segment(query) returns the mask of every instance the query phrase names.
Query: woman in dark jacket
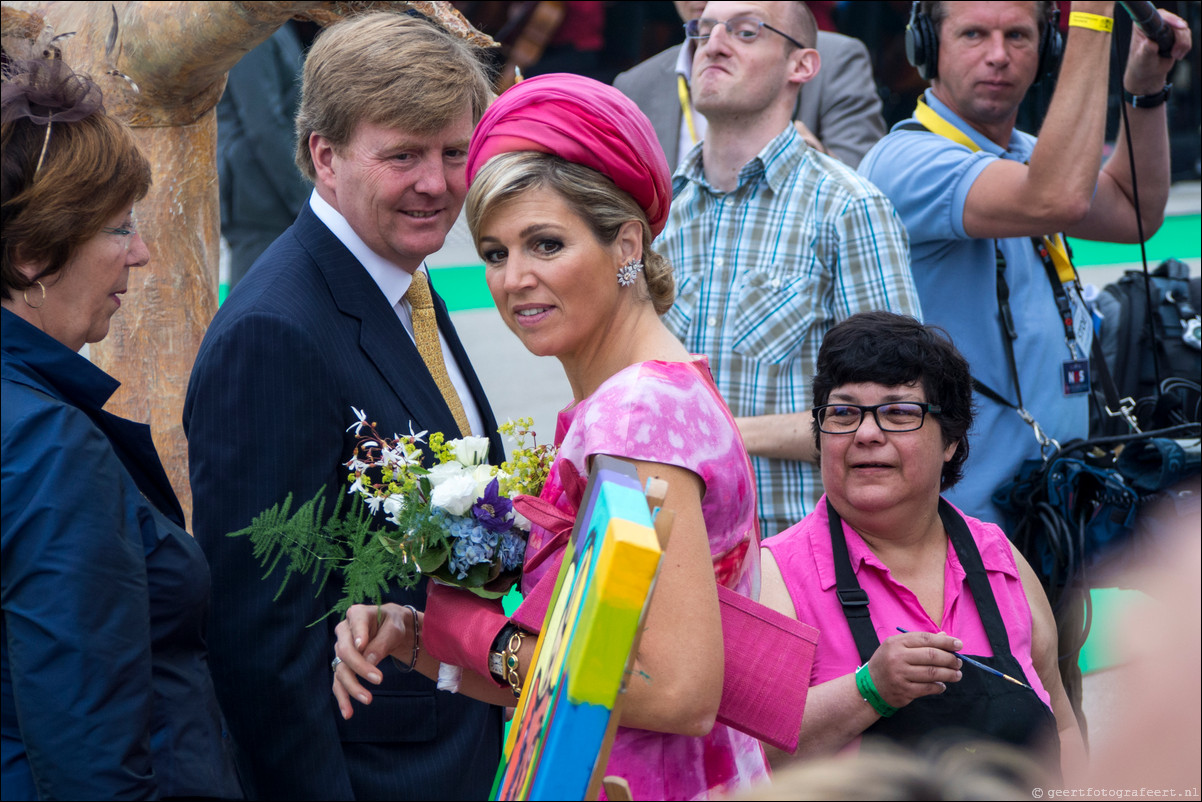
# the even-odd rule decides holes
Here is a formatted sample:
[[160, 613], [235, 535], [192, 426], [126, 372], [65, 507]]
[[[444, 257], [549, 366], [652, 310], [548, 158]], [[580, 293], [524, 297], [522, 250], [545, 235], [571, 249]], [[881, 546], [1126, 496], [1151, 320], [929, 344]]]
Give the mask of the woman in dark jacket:
[[204, 555], [184, 529], [183, 514], [145, 427], [102, 410], [119, 383], [77, 353], [86, 343], [102, 340], [127, 288], [130, 269], [147, 264], [149, 250], [135, 229], [132, 208], [151, 186], [150, 167], [125, 126], [105, 113], [99, 87], [54, 59], [5, 60], [2, 129], [3, 253], [0, 300], [2, 323], [2, 501], [2, 721], [2, 798], [116, 799], [179, 796], [241, 797], [208, 670], [204, 636], [210, 579]]

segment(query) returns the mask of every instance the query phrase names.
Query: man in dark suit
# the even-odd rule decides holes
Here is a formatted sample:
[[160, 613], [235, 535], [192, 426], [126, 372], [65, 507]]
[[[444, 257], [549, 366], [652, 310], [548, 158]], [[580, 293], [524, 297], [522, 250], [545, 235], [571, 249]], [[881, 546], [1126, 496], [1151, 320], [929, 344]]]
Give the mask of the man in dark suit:
[[[305, 63], [303, 102], [297, 117], [297, 163], [316, 187], [294, 223], [261, 256], [213, 320], [195, 362], [184, 409], [194, 504], [193, 529], [212, 566], [213, 589], [210, 642], [214, 677], [251, 793], [262, 798], [365, 799], [485, 798], [500, 757], [501, 710], [435, 689], [433, 683], [386, 660], [374, 703], [344, 722], [330, 693], [334, 617], [312, 626], [342, 595], [336, 578], [318, 595], [304, 577], [293, 577], [279, 599], [280, 569], [264, 578], [247, 539], [226, 537], [292, 493], [297, 505], [324, 488], [329, 504], [346, 491], [344, 463], [354, 446], [352, 406], [363, 410], [384, 434], [432, 431], [488, 436], [496, 459], [502, 454], [492, 412], [440, 298], [432, 296], [437, 333], [421, 324], [423, 298], [408, 291], [428, 286], [423, 259], [440, 248], [466, 197], [465, 162], [470, 136], [490, 97], [488, 83], [471, 47], [422, 19], [377, 12], [338, 23], [320, 34]], [[446, 372], [418, 354], [423, 331], [439, 344]], [[422, 607], [425, 586], [388, 598]]]
[[[855, 168], [863, 156], [885, 133], [881, 102], [876, 92], [869, 55], [863, 43], [853, 38], [820, 30], [815, 48], [821, 59], [821, 69], [801, 90], [792, 118], [801, 124], [806, 141]], [[616, 77], [613, 85], [633, 100], [651, 121], [670, 165], [674, 169], [695, 143], [704, 139], [705, 119], [692, 108], [688, 87], [692, 58], [691, 42], [667, 49]], [[706, 2], [675, 2], [678, 13], [684, 21], [701, 16]], [[689, 108], [692, 126], [684, 118], [684, 108]]]

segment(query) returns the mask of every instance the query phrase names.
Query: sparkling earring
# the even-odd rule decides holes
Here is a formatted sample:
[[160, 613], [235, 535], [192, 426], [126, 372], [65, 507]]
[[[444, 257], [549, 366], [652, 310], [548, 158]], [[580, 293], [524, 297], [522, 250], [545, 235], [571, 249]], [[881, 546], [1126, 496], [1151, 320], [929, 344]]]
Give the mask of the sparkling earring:
[[637, 279], [638, 275], [644, 268], [643, 262], [639, 259], [631, 258], [618, 269], [617, 275], [617, 279], [620, 286], [625, 287], [633, 285]]
[[46, 297], [46, 289], [43, 283], [39, 280], [35, 280], [35, 284], [41, 289], [41, 298], [39, 303], [35, 305], [30, 302], [28, 298], [28, 288], [22, 292], [23, 298], [28, 307], [35, 309], [40, 309], [44, 304]]

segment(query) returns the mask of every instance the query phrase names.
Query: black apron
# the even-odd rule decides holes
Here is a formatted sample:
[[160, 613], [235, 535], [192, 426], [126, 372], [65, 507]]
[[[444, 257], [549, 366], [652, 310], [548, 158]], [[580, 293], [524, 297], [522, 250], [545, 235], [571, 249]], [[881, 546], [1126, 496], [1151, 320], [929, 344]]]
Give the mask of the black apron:
[[[1059, 738], [1054, 714], [1034, 692], [964, 663], [961, 681], [948, 683], [944, 693], [918, 698], [887, 718], [883, 717], [863, 732], [865, 736], [881, 736], [911, 746], [930, 738], [969, 739], [991, 738], [1021, 747], [1059, 775]], [[939, 498], [939, 514], [950, 541], [966, 573], [966, 579], [994, 656], [969, 656], [1012, 677], [1031, 683], [1012, 654], [1007, 633], [976, 545], [965, 521], [946, 500]], [[862, 663], [866, 663], [881, 644], [869, 616], [869, 599], [857, 581], [849, 557], [841, 519], [827, 500], [838, 594]]]

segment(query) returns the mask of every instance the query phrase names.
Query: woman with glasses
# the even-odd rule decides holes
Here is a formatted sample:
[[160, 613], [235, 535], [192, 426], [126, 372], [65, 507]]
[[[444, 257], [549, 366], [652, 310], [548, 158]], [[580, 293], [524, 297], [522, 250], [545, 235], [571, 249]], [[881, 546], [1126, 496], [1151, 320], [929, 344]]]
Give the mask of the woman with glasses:
[[57, 59], [10, 59], [6, 49], [3, 74], [2, 351], [2, 494], [0, 502], [3, 592], [2, 779], [5, 799], [102, 799], [180, 797], [241, 797], [209, 671], [204, 637], [210, 580], [203, 553], [184, 529], [183, 513], [157, 455], [147, 426], [116, 417], [101, 408], [120, 384], [77, 352], [87, 343], [102, 341], [127, 289], [130, 270], [147, 265], [150, 251], [133, 226], [132, 208], [151, 185], [151, 169], [126, 126], [105, 113], [99, 87]]
[[987, 736], [1031, 749], [1056, 770], [1084, 756], [1084, 746], [1058, 672], [1056, 627], [1048, 601], [1034, 573], [998, 526], [963, 515], [939, 495], [958, 481], [968, 452], [967, 433], [972, 422], [972, 383], [968, 365], [942, 331], [890, 312], [859, 313], [834, 327], [822, 341], [814, 384], [814, 425], [825, 495], [817, 509], [795, 526], [764, 542], [762, 603], [821, 629], [801, 731], [799, 753], [818, 754], [858, 746], [861, 736], [880, 736], [905, 743], [940, 734]]

